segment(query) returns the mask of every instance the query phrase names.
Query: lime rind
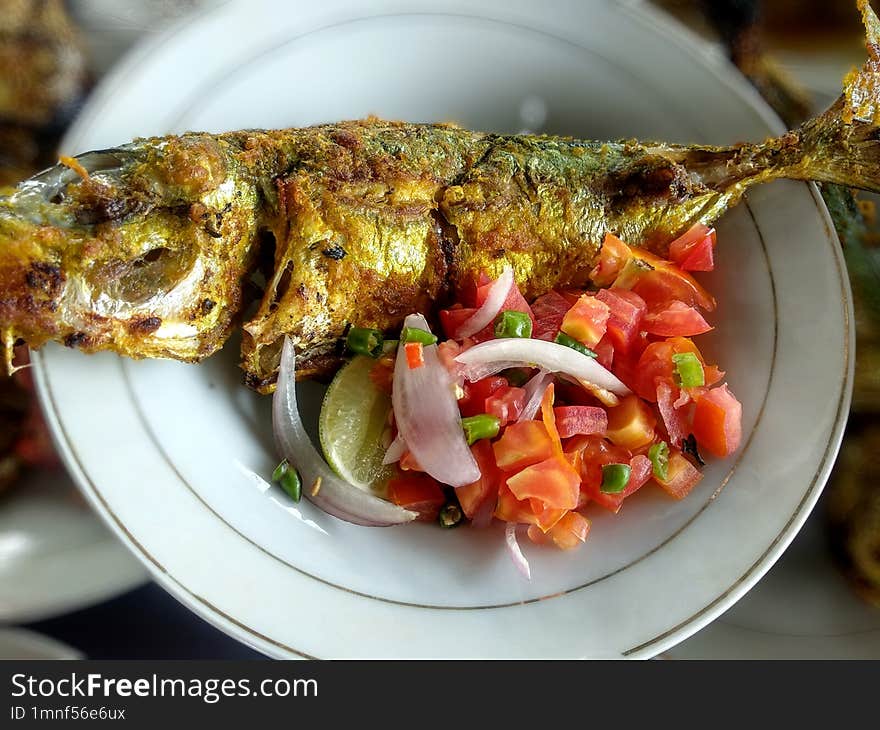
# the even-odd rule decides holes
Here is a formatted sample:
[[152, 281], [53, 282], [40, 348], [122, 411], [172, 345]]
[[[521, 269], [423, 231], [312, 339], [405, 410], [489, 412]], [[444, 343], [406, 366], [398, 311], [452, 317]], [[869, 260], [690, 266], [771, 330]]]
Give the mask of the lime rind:
[[383, 437], [388, 427], [388, 416], [391, 409], [391, 398], [376, 388], [368, 375], [376, 361], [366, 356], [357, 356], [339, 370], [326, 392], [319, 417], [319, 441], [329, 466], [342, 478], [362, 490], [384, 497], [388, 481], [394, 473], [394, 466], [381, 464], [386, 450], [383, 444]]

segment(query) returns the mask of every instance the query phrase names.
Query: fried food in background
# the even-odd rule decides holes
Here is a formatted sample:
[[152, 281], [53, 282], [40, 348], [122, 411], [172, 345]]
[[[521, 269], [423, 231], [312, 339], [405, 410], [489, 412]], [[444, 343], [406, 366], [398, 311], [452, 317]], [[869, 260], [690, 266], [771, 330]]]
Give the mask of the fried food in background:
[[[30, 467], [43, 468], [56, 468], [60, 462], [54, 451], [49, 433], [36, 399], [29, 369], [23, 368], [10, 378], [0, 378], [0, 495], [12, 486], [25, 469]], [[26, 353], [22, 351], [17, 364], [24, 365]]]
[[861, 596], [880, 608], [880, 461], [876, 458], [880, 450], [880, 427], [875, 418], [853, 417], [843, 445], [831, 487], [826, 493], [826, 505], [831, 531], [831, 541], [835, 556]]
[[28, 395], [12, 378], [1, 378], [0, 383], [0, 493], [4, 492], [20, 475], [22, 463], [17, 454], [15, 449], [28, 408]]
[[[875, 456], [880, 452], [880, 295], [880, 224], [876, 210], [877, 196], [858, 193], [840, 185], [822, 184], [820, 188], [844, 250], [853, 290], [857, 347], [852, 413], [841, 454], [826, 490], [825, 501], [833, 553], [860, 595], [880, 607], [880, 463]], [[785, 122], [791, 126], [810, 116], [814, 105], [809, 93], [786, 73], [766, 49], [811, 44], [812, 53], [823, 47], [857, 46], [858, 20], [849, 2], [777, 0], [763, 3], [758, 0], [661, 0], [657, 3], [697, 25], [703, 22], [714, 29], [734, 62]]]
[[81, 36], [66, 12], [64, 0], [3, 0], [0, 16], [0, 186], [11, 184], [54, 162], [58, 139], [81, 101], [88, 82], [88, 71]]
[[[56, 148], [60, 136], [84, 95], [88, 79], [87, 67], [80, 34], [67, 14], [64, 0], [3, 0], [0, 12], [0, 187], [13, 184], [56, 161]], [[22, 369], [12, 378], [0, 378], [0, 492], [6, 491], [28, 466], [52, 467], [58, 463], [36, 401], [28, 371]]]

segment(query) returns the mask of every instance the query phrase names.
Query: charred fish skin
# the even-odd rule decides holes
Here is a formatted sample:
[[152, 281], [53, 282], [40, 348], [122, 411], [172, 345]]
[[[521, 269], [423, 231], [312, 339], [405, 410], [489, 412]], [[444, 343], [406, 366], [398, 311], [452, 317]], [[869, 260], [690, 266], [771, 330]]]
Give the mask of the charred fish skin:
[[447, 125], [395, 123], [372, 119], [300, 129], [186, 135], [137, 141], [120, 149], [83, 156], [22, 183], [10, 196], [0, 197], [0, 330], [11, 366], [11, 346], [20, 339], [35, 348], [52, 339], [89, 351], [110, 350], [133, 357], [166, 357], [195, 362], [220, 349], [244, 308], [243, 286], [254, 265], [260, 241], [274, 237], [274, 256], [257, 312], [243, 323], [242, 364], [248, 385], [262, 392], [272, 392], [283, 337], [293, 338], [303, 376], [328, 374], [339, 361], [338, 342], [351, 324], [394, 331], [410, 311], [428, 311], [483, 272], [495, 276], [509, 262], [526, 297], [554, 288], [585, 284], [606, 231], [663, 255], [674, 238], [696, 222], [712, 224], [754, 184], [782, 177], [837, 182], [876, 190], [880, 187], [880, 25], [866, 1], [860, 0], [868, 32], [868, 62], [848, 78], [844, 95], [824, 115], [777, 139], [725, 147], [669, 145], [631, 141], [602, 143], [547, 136], [482, 134]]

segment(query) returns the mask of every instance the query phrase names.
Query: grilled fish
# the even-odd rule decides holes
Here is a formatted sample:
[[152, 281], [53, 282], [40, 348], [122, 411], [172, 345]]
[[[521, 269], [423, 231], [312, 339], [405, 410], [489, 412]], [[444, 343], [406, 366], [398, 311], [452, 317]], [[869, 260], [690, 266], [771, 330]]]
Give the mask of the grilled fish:
[[[718, 147], [636, 142], [591, 142], [559, 137], [478, 133], [447, 125], [419, 125], [371, 119], [299, 129], [182, 135], [139, 140], [116, 149], [85, 154], [28, 179], [0, 201], [0, 333], [8, 354], [17, 342], [37, 347], [52, 339], [89, 352], [108, 350], [136, 358], [163, 357], [196, 362], [217, 351], [240, 322], [243, 331], [242, 364], [248, 385], [264, 393], [273, 390], [283, 337], [292, 337], [304, 377], [330, 372], [338, 362], [338, 342], [351, 324], [393, 331], [410, 311], [430, 311], [483, 271], [495, 276], [509, 263], [526, 298], [560, 287], [586, 285], [606, 231], [663, 256], [671, 241], [697, 222], [712, 224], [754, 184], [781, 178], [827, 181], [880, 191], [880, 24], [866, 0], [859, 1], [869, 35], [867, 64], [847, 77], [843, 95], [826, 113], [779, 137], [760, 143]], [[245, 316], [247, 281], [263, 262], [266, 280], [256, 311]]]

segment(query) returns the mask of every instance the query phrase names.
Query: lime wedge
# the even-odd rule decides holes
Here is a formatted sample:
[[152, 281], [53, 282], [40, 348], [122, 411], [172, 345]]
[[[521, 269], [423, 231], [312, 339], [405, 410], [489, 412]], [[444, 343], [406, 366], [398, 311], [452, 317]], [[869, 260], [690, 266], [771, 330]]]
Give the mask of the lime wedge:
[[388, 415], [391, 408], [391, 398], [376, 388], [370, 379], [369, 374], [376, 361], [366, 356], [357, 356], [338, 371], [326, 392], [319, 417], [319, 440], [328, 464], [339, 476], [360, 489], [384, 497], [387, 483], [394, 472], [393, 466], [381, 464], [386, 450], [381, 440], [388, 426]]

